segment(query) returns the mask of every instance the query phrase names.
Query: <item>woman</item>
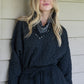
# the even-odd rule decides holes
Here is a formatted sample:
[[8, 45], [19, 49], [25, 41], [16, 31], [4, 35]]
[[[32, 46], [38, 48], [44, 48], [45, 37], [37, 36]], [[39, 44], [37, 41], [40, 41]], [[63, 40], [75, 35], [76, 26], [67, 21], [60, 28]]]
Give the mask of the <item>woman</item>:
[[68, 35], [66, 29], [59, 23], [58, 16], [58, 10], [57, 1], [55, 0], [30, 0], [31, 13], [30, 16], [25, 16], [18, 18], [13, 34], [11, 43], [12, 51], [11, 57], [9, 65], [8, 80], [8, 84], [72, 84], [72, 66], [70, 50], [69, 46]]

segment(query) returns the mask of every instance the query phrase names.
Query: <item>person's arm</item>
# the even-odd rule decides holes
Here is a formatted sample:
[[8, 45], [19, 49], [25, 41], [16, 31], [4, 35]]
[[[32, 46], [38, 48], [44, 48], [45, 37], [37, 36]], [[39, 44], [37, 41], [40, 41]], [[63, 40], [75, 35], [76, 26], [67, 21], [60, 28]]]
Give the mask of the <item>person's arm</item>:
[[9, 65], [8, 74], [8, 84], [18, 84], [18, 80], [22, 69], [21, 60], [21, 58], [23, 50], [23, 39], [22, 26], [23, 25], [21, 21], [17, 21], [17, 22], [14, 29], [12, 36], [11, 44], [11, 48], [12, 52], [11, 53], [11, 57], [9, 61]]
[[66, 51], [61, 59], [58, 64], [58, 66], [61, 70], [62, 71], [65, 78], [67, 82], [67, 84], [72, 84], [72, 65], [71, 54], [69, 44], [68, 35], [66, 29], [62, 26], [64, 31], [63, 34], [65, 35], [63, 35], [65, 43], [66, 49]]

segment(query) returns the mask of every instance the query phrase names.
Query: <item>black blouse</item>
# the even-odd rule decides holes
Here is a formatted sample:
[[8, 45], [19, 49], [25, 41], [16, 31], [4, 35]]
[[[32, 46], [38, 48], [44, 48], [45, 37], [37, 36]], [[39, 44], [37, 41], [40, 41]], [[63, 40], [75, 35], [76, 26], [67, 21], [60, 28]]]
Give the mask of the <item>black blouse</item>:
[[[28, 28], [28, 24], [24, 21], [18, 21], [15, 26], [11, 42], [12, 53], [11, 54], [11, 58], [9, 62], [8, 82], [8, 84], [72, 84], [72, 66], [70, 50], [69, 46], [68, 35], [66, 30], [61, 24], [63, 31], [63, 32], [61, 36], [62, 40], [62, 46], [60, 47], [59, 48], [58, 44], [57, 40], [53, 31], [51, 21], [47, 29], [47, 31], [41, 33], [39, 30], [37, 24], [34, 28], [33, 26], [33, 31], [30, 37], [28, 38], [24, 38], [25, 35], [29, 32]], [[44, 28], [47, 24], [48, 25], [48, 23], [44, 26]]]

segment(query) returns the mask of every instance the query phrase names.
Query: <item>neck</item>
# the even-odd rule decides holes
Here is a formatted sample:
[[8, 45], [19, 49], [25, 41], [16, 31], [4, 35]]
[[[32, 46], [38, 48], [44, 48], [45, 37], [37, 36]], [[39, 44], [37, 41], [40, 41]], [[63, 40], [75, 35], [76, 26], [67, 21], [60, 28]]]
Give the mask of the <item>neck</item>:
[[44, 18], [46, 19], [44, 20], [47, 20], [50, 14], [50, 11], [43, 11], [41, 14], [41, 19]]

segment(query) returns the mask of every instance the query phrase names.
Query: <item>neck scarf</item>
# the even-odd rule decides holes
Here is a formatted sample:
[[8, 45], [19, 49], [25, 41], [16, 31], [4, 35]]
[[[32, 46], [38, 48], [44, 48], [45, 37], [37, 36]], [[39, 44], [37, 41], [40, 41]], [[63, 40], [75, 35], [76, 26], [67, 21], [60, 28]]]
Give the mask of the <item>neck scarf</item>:
[[49, 27], [50, 22], [51, 24], [51, 19], [48, 18], [48, 19], [45, 25], [43, 26], [41, 21], [37, 24], [37, 28], [41, 34], [42, 33], [43, 33], [47, 31]]

